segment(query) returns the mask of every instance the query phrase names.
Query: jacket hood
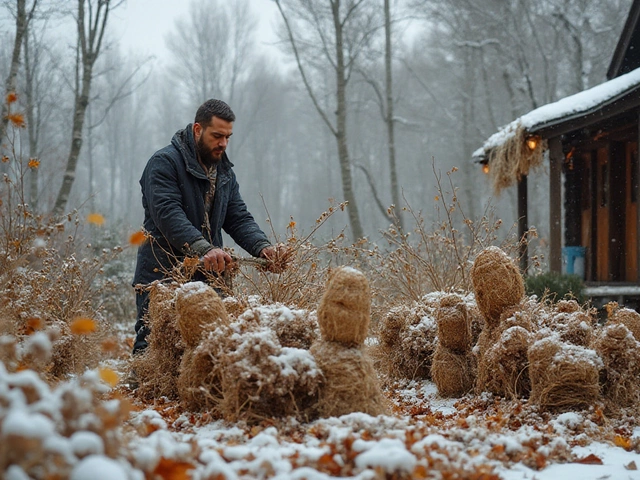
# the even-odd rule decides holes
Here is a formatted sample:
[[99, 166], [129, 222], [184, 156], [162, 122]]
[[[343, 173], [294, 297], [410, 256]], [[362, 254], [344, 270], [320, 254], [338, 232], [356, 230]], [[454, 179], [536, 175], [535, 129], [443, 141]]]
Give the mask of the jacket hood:
[[[208, 179], [197, 159], [196, 152], [196, 142], [193, 133], [193, 124], [190, 123], [183, 129], [177, 131], [172, 138], [171, 143], [180, 153], [185, 163], [187, 169], [190, 173], [198, 178]], [[228, 172], [233, 165], [229, 160], [225, 151], [223, 155], [220, 166], [223, 168], [218, 170], [219, 174]]]

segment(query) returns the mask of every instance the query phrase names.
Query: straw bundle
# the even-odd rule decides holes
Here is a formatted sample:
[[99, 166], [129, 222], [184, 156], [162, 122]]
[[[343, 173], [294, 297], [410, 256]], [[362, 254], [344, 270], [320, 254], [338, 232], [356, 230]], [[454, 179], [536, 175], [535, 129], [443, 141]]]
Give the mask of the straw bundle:
[[151, 289], [149, 299], [149, 310], [147, 319], [151, 330], [148, 339], [149, 345], [142, 354], [137, 355], [133, 361], [133, 367], [141, 384], [135, 393], [145, 399], [152, 399], [164, 396], [173, 399], [178, 398], [177, 383], [181, 361], [185, 347], [177, 325], [177, 318], [175, 306], [175, 292], [178, 288], [178, 284], [156, 284]]
[[500, 317], [504, 310], [518, 304], [524, 296], [524, 284], [522, 276], [513, 262], [503, 251], [496, 247], [489, 247], [481, 252], [476, 259], [471, 269], [471, 277], [475, 294], [477, 306], [482, 313], [488, 326], [497, 326], [500, 321]]
[[456, 353], [464, 353], [468, 352], [471, 346], [471, 329], [466, 307], [459, 296], [452, 295], [443, 298], [440, 307], [437, 312], [437, 321], [439, 345]]
[[635, 340], [640, 341], [640, 314], [634, 310], [627, 308], [621, 308], [614, 313], [609, 320], [610, 322], [615, 323], [620, 323], [626, 326], [631, 332], [634, 336]]
[[321, 298], [317, 313], [318, 317], [318, 322], [322, 336], [327, 341], [339, 342], [347, 345], [362, 345], [367, 336], [370, 322], [370, 288], [366, 277], [359, 271], [350, 267], [340, 267], [333, 272], [327, 283], [325, 292]]
[[339, 343], [319, 339], [310, 350], [325, 379], [320, 388], [317, 406], [317, 410], [320, 417], [338, 416], [355, 412], [362, 412], [374, 416], [387, 413], [387, 408], [380, 390], [376, 373], [370, 358], [360, 348], [349, 348]]
[[603, 395], [613, 409], [620, 407], [636, 406], [640, 407], [640, 386], [637, 379], [640, 375], [640, 343], [636, 341], [632, 334], [626, 325], [621, 322], [610, 324], [602, 328], [592, 346], [600, 356], [604, 364], [604, 374], [602, 378]]
[[530, 400], [544, 408], [558, 410], [565, 410], [588, 407], [596, 402], [600, 395], [599, 372], [603, 365], [602, 361], [594, 351], [578, 346], [562, 342], [558, 335], [551, 335], [536, 342], [530, 347], [528, 353], [530, 365], [529, 372], [531, 383], [531, 393]]
[[213, 288], [202, 282], [191, 282], [183, 285], [176, 291], [175, 306], [177, 314], [177, 327], [187, 348], [196, 348], [200, 343], [204, 333], [222, 324], [229, 324], [228, 316], [222, 301], [220, 297]]
[[503, 396], [514, 398], [527, 396], [531, 388], [528, 368], [529, 364], [528, 355], [531, 334], [524, 327], [514, 326], [503, 331], [495, 343], [488, 348], [484, 355], [479, 374], [485, 381], [484, 390]]
[[475, 374], [473, 366], [474, 361], [470, 351], [465, 353], [457, 353], [447, 348], [440, 344], [436, 349], [432, 362], [431, 375], [440, 395], [444, 397], [459, 397], [473, 390], [475, 379]]

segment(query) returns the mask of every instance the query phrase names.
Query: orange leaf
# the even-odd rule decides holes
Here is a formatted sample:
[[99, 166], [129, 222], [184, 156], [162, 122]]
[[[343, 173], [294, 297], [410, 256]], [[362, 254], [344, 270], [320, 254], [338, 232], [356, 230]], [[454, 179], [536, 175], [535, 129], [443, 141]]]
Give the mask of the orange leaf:
[[71, 323], [70, 328], [72, 333], [77, 335], [93, 333], [96, 329], [96, 322], [89, 318], [77, 318]]
[[159, 476], [164, 480], [187, 480], [191, 478], [188, 472], [194, 468], [194, 466], [185, 462], [180, 462], [162, 457], [153, 474]]
[[7, 155], [3, 155], [1, 158], [2, 163], [8, 163], [10, 159], [9, 158]]
[[108, 368], [100, 368], [99, 371], [100, 378], [106, 383], [113, 387], [117, 385], [119, 378], [118, 374], [114, 371]]
[[39, 167], [40, 163], [40, 161], [35, 158], [31, 158], [28, 163], [28, 167], [32, 169], [36, 169]]
[[6, 102], [9, 104], [16, 102], [18, 98], [18, 95], [14, 92], [9, 92], [6, 97]]
[[132, 245], [137, 246], [142, 245], [146, 240], [146, 236], [144, 232], [142, 231], [138, 231], [130, 235], [129, 239], [129, 243]]
[[619, 447], [623, 448], [626, 450], [630, 450], [631, 448], [631, 439], [627, 437], [624, 437], [620, 435], [616, 435], [614, 439], [614, 444]]
[[101, 226], [104, 224], [105, 220], [104, 216], [98, 213], [91, 213], [86, 217], [86, 221], [91, 224], [98, 225], [96, 226]]
[[101, 348], [104, 352], [108, 352], [113, 351], [116, 349], [118, 344], [116, 339], [114, 338], [106, 338], [101, 344]]
[[8, 114], [7, 118], [15, 127], [20, 128], [24, 127], [25, 123], [23, 115], [18, 113]]
[[591, 454], [586, 457], [576, 460], [575, 464], [576, 463], [594, 465], [603, 465], [603, 463], [601, 459], [597, 456], [593, 454]]

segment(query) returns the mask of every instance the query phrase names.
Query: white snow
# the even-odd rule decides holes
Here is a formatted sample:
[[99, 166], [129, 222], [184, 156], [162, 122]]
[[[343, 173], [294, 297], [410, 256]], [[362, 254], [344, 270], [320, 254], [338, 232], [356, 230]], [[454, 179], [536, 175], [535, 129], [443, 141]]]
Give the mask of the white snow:
[[380, 467], [387, 473], [391, 474], [398, 471], [412, 472], [417, 463], [416, 457], [411, 453], [407, 451], [403, 442], [397, 439], [382, 438], [379, 442], [373, 442], [365, 452], [358, 455], [355, 460], [356, 467], [363, 469]]
[[493, 149], [503, 144], [510, 138], [514, 136], [517, 129], [521, 126], [533, 133], [536, 127], [558, 120], [587, 112], [591, 109], [612, 100], [634, 88], [640, 85], [640, 68], [589, 89], [564, 98], [531, 111], [510, 123], [488, 138], [484, 145], [471, 155], [475, 158], [481, 157]]
[[126, 479], [127, 475], [126, 471], [118, 462], [103, 456], [95, 455], [91, 455], [78, 463], [74, 468], [70, 476], [70, 480], [105, 480]]

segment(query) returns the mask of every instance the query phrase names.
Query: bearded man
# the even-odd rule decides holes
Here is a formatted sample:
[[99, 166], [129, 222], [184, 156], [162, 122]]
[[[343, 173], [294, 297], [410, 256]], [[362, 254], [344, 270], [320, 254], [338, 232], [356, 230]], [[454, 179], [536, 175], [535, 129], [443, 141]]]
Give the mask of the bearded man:
[[[153, 154], [146, 166], [140, 180], [144, 213], [144, 228], [150, 239], [139, 247], [133, 285], [146, 284], [168, 277], [172, 268], [189, 256], [200, 258], [205, 269], [220, 274], [233, 265], [232, 257], [223, 249], [222, 228], [241, 247], [251, 255], [272, 261], [280, 256], [280, 248], [272, 245], [249, 212], [240, 194], [233, 167], [225, 152], [232, 133], [235, 114], [224, 101], [212, 99], [198, 107], [194, 122], [174, 135], [169, 145]], [[148, 291], [138, 289], [136, 293], [137, 321], [135, 326], [136, 336], [133, 353], [138, 353], [146, 348], [149, 330], [144, 318], [148, 309]]]

